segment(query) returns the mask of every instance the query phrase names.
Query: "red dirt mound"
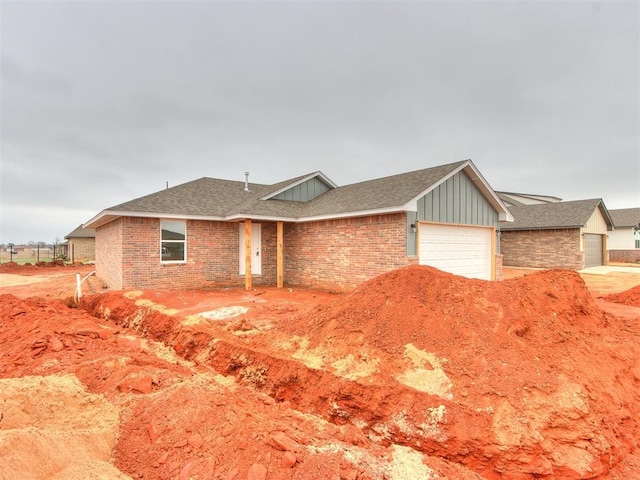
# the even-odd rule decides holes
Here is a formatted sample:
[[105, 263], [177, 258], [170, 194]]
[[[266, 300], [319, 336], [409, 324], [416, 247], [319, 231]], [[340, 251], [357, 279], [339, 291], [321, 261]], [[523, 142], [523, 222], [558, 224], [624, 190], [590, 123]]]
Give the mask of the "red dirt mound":
[[627, 305], [640, 307], [640, 285], [625, 291], [615, 294], [608, 295], [602, 298], [607, 301]]
[[[295, 306], [293, 292], [285, 304], [271, 304], [277, 292], [253, 292], [226, 299], [217, 292], [206, 292], [207, 301], [190, 293], [172, 293], [171, 303], [163, 292], [111, 292], [83, 297], [82, 306], [97, 317], [56, 301], [0, 295], [0, 377], [73, 373], [92, 393], [100, 393], [120, 409], [120, 433], [111, 455], [116, 467], [135, 478], [155, 479], [224, 478], [272, 479], [384, 479], [429, 478], [515, 480], [539, 478], [621, 480], [636, 478], [640, 468], [639, 445], [640, 327], [636, 319], [603, 314], [576, 272], [556, 270], [540, 272], [504, 282], [486, 282], [453, 276], [428, 267], [415, 266], [385, 274], [348, 293], [316, 304], [313, 310]], [[248, 307], [245, 315], [213, 320], [198, 313], [232, 305]], [[202, 304], [185, 308], [197, 298]]]
[[[557, 478], [590, 478], [604, 473], [617, 461], [616, 454], [634, 450], [640, 433], [638, 422], [628, 420], [640, 415], [640, 409], [634, 394], [634, 383], [640, 381], [640, 371], [629, 371], [639, 353], [628, 339], [629, 326], [619, 319], [609, 318], [599, 309], [580, 276], [574, 271], [548, 270], [502, 282], [489, 282], [454, 276], [429, 267], [412, 266], [385, 274], [361, 285], [306, 321], [300, 319], [287, 326], [295, 333], [308, 336], [314, 346], [347, 344], [351, 352], [373, 346], [397, 357], [409, 354], [408, 344], [438, 359], [426, 368], [441, 367], [450, 381], [452, 398], [455, 403], [494, 411], [493, 431], [484, 431], [486, 443], [479, 458], [495, 448], [511, 459], [508, 466], [492, 465], [491, 470], [532, 475], [553, 475]], [[592, 453], [581, 458], [581, 452], [566, 449], [588, 430], [590, 437], [588, 449]], [[460, 429], [451, 423], [447, 426], [450, 437], [458, 434], [461, 444], [469, 444]], [[517, 431], [500, 423], [502, 415], [521, 424]], [[487, 474], [480, 463], [474, 463], [476, 470]], [[616, 378], [629, 378], [622, 383]]]
[[[121, 383], [131, 372], [130, 365], [137, 365], [133, 370], [140, 370], [146, 367], [170, 372], [163, 377], [173, 376], [172, 371], [185, 374], [185, 370], [145, 353], [141, 347], [140, 341], [133, 338], [133, 332], [105, 322], [99, 323], [96, 318], [82, 310], [70, 308], [61, 301], [38, 298], [23, 299], [4, 293], [0, 298], [0, 378], [20, 377], [27, 375], [48, 375], [63, 372], [76, 374], [92, 392], [104, 393], [122, 388]], [[115, 363], [97, 361], [108, 357], [120, 359]]]
[[15, 262], [8, 262], [0, 264], [0, 273], [6, 273], [27, 274], [30, 272], [41, 272], [43, 268], [66, 267], [82, 266], [82, 263], [78, 263], [68, 264], [61, 260], [48, 261], [50, 262], [41, 261], [34, 264], [27, 263], [22, 265]]

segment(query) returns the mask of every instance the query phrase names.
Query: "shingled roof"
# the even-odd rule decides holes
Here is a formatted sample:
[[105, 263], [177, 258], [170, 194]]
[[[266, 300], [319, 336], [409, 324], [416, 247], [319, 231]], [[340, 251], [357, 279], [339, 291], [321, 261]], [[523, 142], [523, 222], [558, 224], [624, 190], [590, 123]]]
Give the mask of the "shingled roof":
[[640, 208], [629, 208], [625, 209], [621, 209], [609, 210], [612, 219], [615, 227], [634, 227], [640, 224]]
[[[320, 172], [304, 175], [270, 185], [250, 183], [246, 191], [244, 182], [218, 179], [205, 177], [135, 199], [106, 209], [85, 224], [95, 228], [121, 216], [169, 217], [230, 221], [244, 218], [293, 221], [310, 221], [322, 218], [333, 218], [366, 214], [398, 212], [413, 209], [412, 203], [445, 180], [463, 169], [496, 209], [507, 219], [511, 219], [509, 212], [480, 174], [470, 160], [458, 162], [338, 187]], [[328, 191], [306, 202], [272, 199], [274, 195], [288, 187], [317, 176], [330, 187]]]
[[65, 236], [66, 239], [75, 238], [95, 238], [95, 229], [91, 228], [84, 228], [82, 224], [81, 224], [72, 231], [72, 232]]
[[514, 222], [501, 224], [501, 230], [537, 230], [567, 228], [583, 228], [596, 209], [599, 208], [609, 227], [613, 225], [611, 218], [601, 198], [584, 200], [513, 206], [509, 208], [514, 218]]

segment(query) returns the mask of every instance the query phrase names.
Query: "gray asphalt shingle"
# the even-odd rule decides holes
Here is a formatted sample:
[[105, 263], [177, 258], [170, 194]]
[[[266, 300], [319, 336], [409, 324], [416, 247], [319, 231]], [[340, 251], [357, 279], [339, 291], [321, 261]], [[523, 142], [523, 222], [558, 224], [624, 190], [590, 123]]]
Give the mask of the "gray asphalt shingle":
[[[597, 207], [604, 209], [604, 205], [601, 199], [589, 199], [584, 200], [513, 206], [509, 208], [514, 218], [514, 222], [501, 224], [501, 230], [529, 230], [544, 229], [567, 228], [583, 228]], [[605, 217], [607, 216], [605, 208]]]
[[632, 227], [637, 226], [640, 222], [640, 208], [629, 208], [623, 209], [608, 210], [612, 218], [613, 222], [616, 227]]
[[448, 164], [335, 188], [307, 202], [299, 202], [280, 200], [259, 200], [262, 198], [313, 174], [305, 175], [271, 185], [250, 183], [248, 192], [244, 190], [244, 182], [224, 180], [205, 177], [148, 195], [112, 207], [106, 210], [113, 212], [149, 213], [219, 217], [240, 216], [269, 216], [295, 218], [301, 218], [387, 208], [401, 207], [465, 163], [465, 161]]

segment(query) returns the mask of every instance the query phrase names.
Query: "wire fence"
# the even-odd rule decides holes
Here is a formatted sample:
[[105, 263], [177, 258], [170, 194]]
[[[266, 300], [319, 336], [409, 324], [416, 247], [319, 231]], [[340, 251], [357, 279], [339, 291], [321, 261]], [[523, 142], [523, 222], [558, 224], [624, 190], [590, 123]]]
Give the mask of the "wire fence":
[[23, 245], [3, 246], [0, 250], [0, 264], [4, 263], [13, 262], [20, 264], [27, 264], [25, 263], [35, 264], [39, 262], [50, 262], [56, 260], [68, 260], [67, 245], [62, 245], [50, 244], [48, 245]]

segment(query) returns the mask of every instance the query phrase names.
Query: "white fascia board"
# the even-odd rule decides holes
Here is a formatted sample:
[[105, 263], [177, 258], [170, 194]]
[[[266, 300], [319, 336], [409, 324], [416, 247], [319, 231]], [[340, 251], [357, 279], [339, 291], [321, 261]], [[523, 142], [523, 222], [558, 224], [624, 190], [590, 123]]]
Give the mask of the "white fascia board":
[[406, 203], [404, 208], [409, 211], [417, 211], [417, 201], [428, 193], [447, 181], [449, 179], [468, 166], [472, 161], [468, 160], [461, 165], [453, 171], [428, 187]]
[[407, 210], [402, 206], [398, 206], [396, 207], [388, 207], [379, 209], [365, 210], [332, 214], [304, 217], [299, 217], [296, 222], [302, 223], [328, 220], [346, 218], [361, 217], [405, 212]]
[[346, 218], [350, 218], [364, 216], [368, 216], [404, 212], [407, 210], [402, 206], [397, 207], [389, 207], [381, 209], [377, 209], [357, 211], [304, 217], [284, 217], [266, 216], [246, 214], [237, 214], [225, 218], [226, 221], [244, 221], [245, 219], [268, 221], [281, 221], [295, 223], [306, 223], [310, 222]]
[[333, 188], [337, 188], [337, 184], [336, 184], [322, 173], [321, 171], [317, 171], [304, 177], [298, 181], [288, 184], [280, 189], [263, 197], [260, 198], [260, 200], [267, 200], [272, 198], [283, 192], [303, 183], [313, 178], [318, 177], [327, 184]]
[[[91, 225], [100, 226], [121, 217], [155, 218], [168, 219], [191, 220], [225, 221], [226, 217], [195, 215], [189, 215], [170, 213], [138, 212], [105, 210], [91, 219], [82, 226], [85, 228], [96, 228]], [[111, 218], [106, 222], [100, 222], [100, 220]]]
[[253, 221], [277, 221], [292, 222], [294, 223], [298, 221], [297, 217], [282, 217], [263, 215], [239, 214], [235, 214], [224, 218], [224, 221], [236, 222], [241, 222], [245, 220], [249, 219]]
[[497, 195], [493, 189], [475, 166], [471, 160], [469, 160], [458, 170], [465, 169], [468, 175], [470, 170], [474, 175], [469, 175], [471, 179], [482, 192], [489, 201], [499, 213], [499, 220], [509, 222], [514, 222], [514, 217], [501, 199]]
[[498, 212], [500, 221], [513, 222], [514, 218], [502, 200], [497, 195], [475, 166], [471, 160], [467, 160], [457, 168], [439, 180], [417, 195], [404, 205], [404, 209], [410, 211], [417, 211], [417, 201], [461, 171], [466, 170], [471, 180], [479, 189], [494, 207]]

